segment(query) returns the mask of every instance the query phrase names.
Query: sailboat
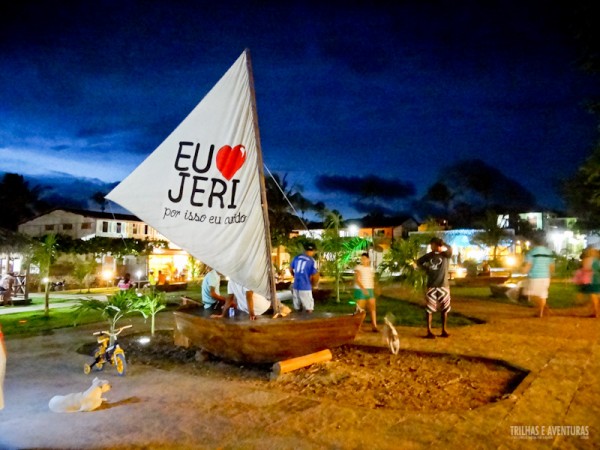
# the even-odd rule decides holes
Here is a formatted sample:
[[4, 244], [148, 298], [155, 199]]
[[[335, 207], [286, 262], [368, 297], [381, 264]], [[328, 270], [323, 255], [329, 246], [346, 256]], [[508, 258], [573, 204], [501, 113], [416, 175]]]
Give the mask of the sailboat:
[[[249, 50], [245, 50], [211, 90], [174, 131], [130, 174], [108, 194], [107, 198], [121, 205], [193, 256], [238, 283], [270, 300], [276, 313], [279, 309], [273, 268], [265, 185], [252, 69]], [[272, 363], [353, 342], [365, 315], [364, 311], [350, 314], [293, 314], [278, 319], [262, 316], [252, 322], [247, 316], [213, 319], [201, 308], [174, 311], [176, 329], [194, 345], [227, 360], [254, 363]]]

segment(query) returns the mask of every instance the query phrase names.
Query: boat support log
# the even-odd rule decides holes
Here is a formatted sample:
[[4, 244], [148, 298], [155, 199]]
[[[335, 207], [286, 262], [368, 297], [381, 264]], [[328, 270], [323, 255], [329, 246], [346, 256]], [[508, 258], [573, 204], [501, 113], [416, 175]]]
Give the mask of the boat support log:
[[330, 361], [332, 358], [331, 350], [327, 349], [321, 351], [275, 363], [272, 368], [272, 374], [275, 379], [280, 375], [286, 373], [314, 364]]

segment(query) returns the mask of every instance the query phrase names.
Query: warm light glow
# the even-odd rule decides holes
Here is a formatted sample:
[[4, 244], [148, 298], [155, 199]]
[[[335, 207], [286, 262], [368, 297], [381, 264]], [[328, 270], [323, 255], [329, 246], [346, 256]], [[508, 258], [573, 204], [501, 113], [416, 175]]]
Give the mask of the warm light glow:
[[463, 267], [457, 267], [455, 271], [454, 277], [457, 278], [465, 278], [467, 274], [467, 269]]
[[146, 336], [138, 338], [138, 341], [139, 343], [144, 345], [150, 343], [151, 340], [150, 337], [147, 337]]
[[140, 271], [139, 269], [136, 273], [136, 275], [139, 281], [140, 278], [141, 280], [142, 273], [141, 269]]
[[113, 272], [110, 270], [105, 270], [102, 275], [104, 279], [108, 281], [108, 280], [112, 279], [113, 275]]
[[42, 279], [42, 283], [47, 284], [49, 282], [49, 278], [45, 277]]
[[512, 267], [516, 266], [517, 262], [516, 258], [513, 256], [508, 256], [507, 258], [506, 256], [505, 262], [507, 266]]

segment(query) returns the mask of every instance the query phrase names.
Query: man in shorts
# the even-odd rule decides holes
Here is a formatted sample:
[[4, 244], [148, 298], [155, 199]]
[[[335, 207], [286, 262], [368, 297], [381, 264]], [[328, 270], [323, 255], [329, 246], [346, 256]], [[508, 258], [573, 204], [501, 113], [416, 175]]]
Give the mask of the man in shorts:
[[439, 308], [442, 315], [442, 332], [440, 337], [449, 337], [447, 330], [447, 322], [448, 314], [451, 308], [450, 304], [451, 300], [448, 277], [449, 262], [452, 255], [452, 248], [444, 243], [442, 239], [435, 237], [430, 240], [431, 251], [417, 260], [417, 266], [425, 271], [427, 276], [426, 302], [427, 332], [426, 338], [435, 339], [435, 336], [432, 331], [432, 315]]
[[541, 240], [536, 240], [534, 246], [527, 254], [525, 258], [525, 264], [523, 271], [528, 277], [525, 287], [524, 292], [537, 307], [539, 311], [535, 316], [543, 317], [545, 312], [549, 315], [549, 310], [546, 304], [547, 300], [551, 277], [555, 269], [554, 253], [542, 244]]
[[305, 252], [295, 257], [290, 264], [290, 271], [294, 277], [293, 288], [293, 306], [296, 311], [304, 310], [308, 313], [312, 313], [314, 309], [314, 300], [312, 292], [313, 285], [316, 285], [319, 279], [319, 275], [314, 258], [315, 247], [312, 243], [305, 245]]

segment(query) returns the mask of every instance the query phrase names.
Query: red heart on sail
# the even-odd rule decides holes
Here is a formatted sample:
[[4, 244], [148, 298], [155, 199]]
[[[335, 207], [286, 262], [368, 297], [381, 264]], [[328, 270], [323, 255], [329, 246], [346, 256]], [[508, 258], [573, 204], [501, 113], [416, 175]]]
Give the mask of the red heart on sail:
[[246, 158], [246, 151], [244, 145], [238, 145], [232, 148], [231, 146], [227, 145], [220, 148], [216, 156], [216, 162], [217, 168], [226, 179], [230, 180], [241, 167], [244, 163]]

